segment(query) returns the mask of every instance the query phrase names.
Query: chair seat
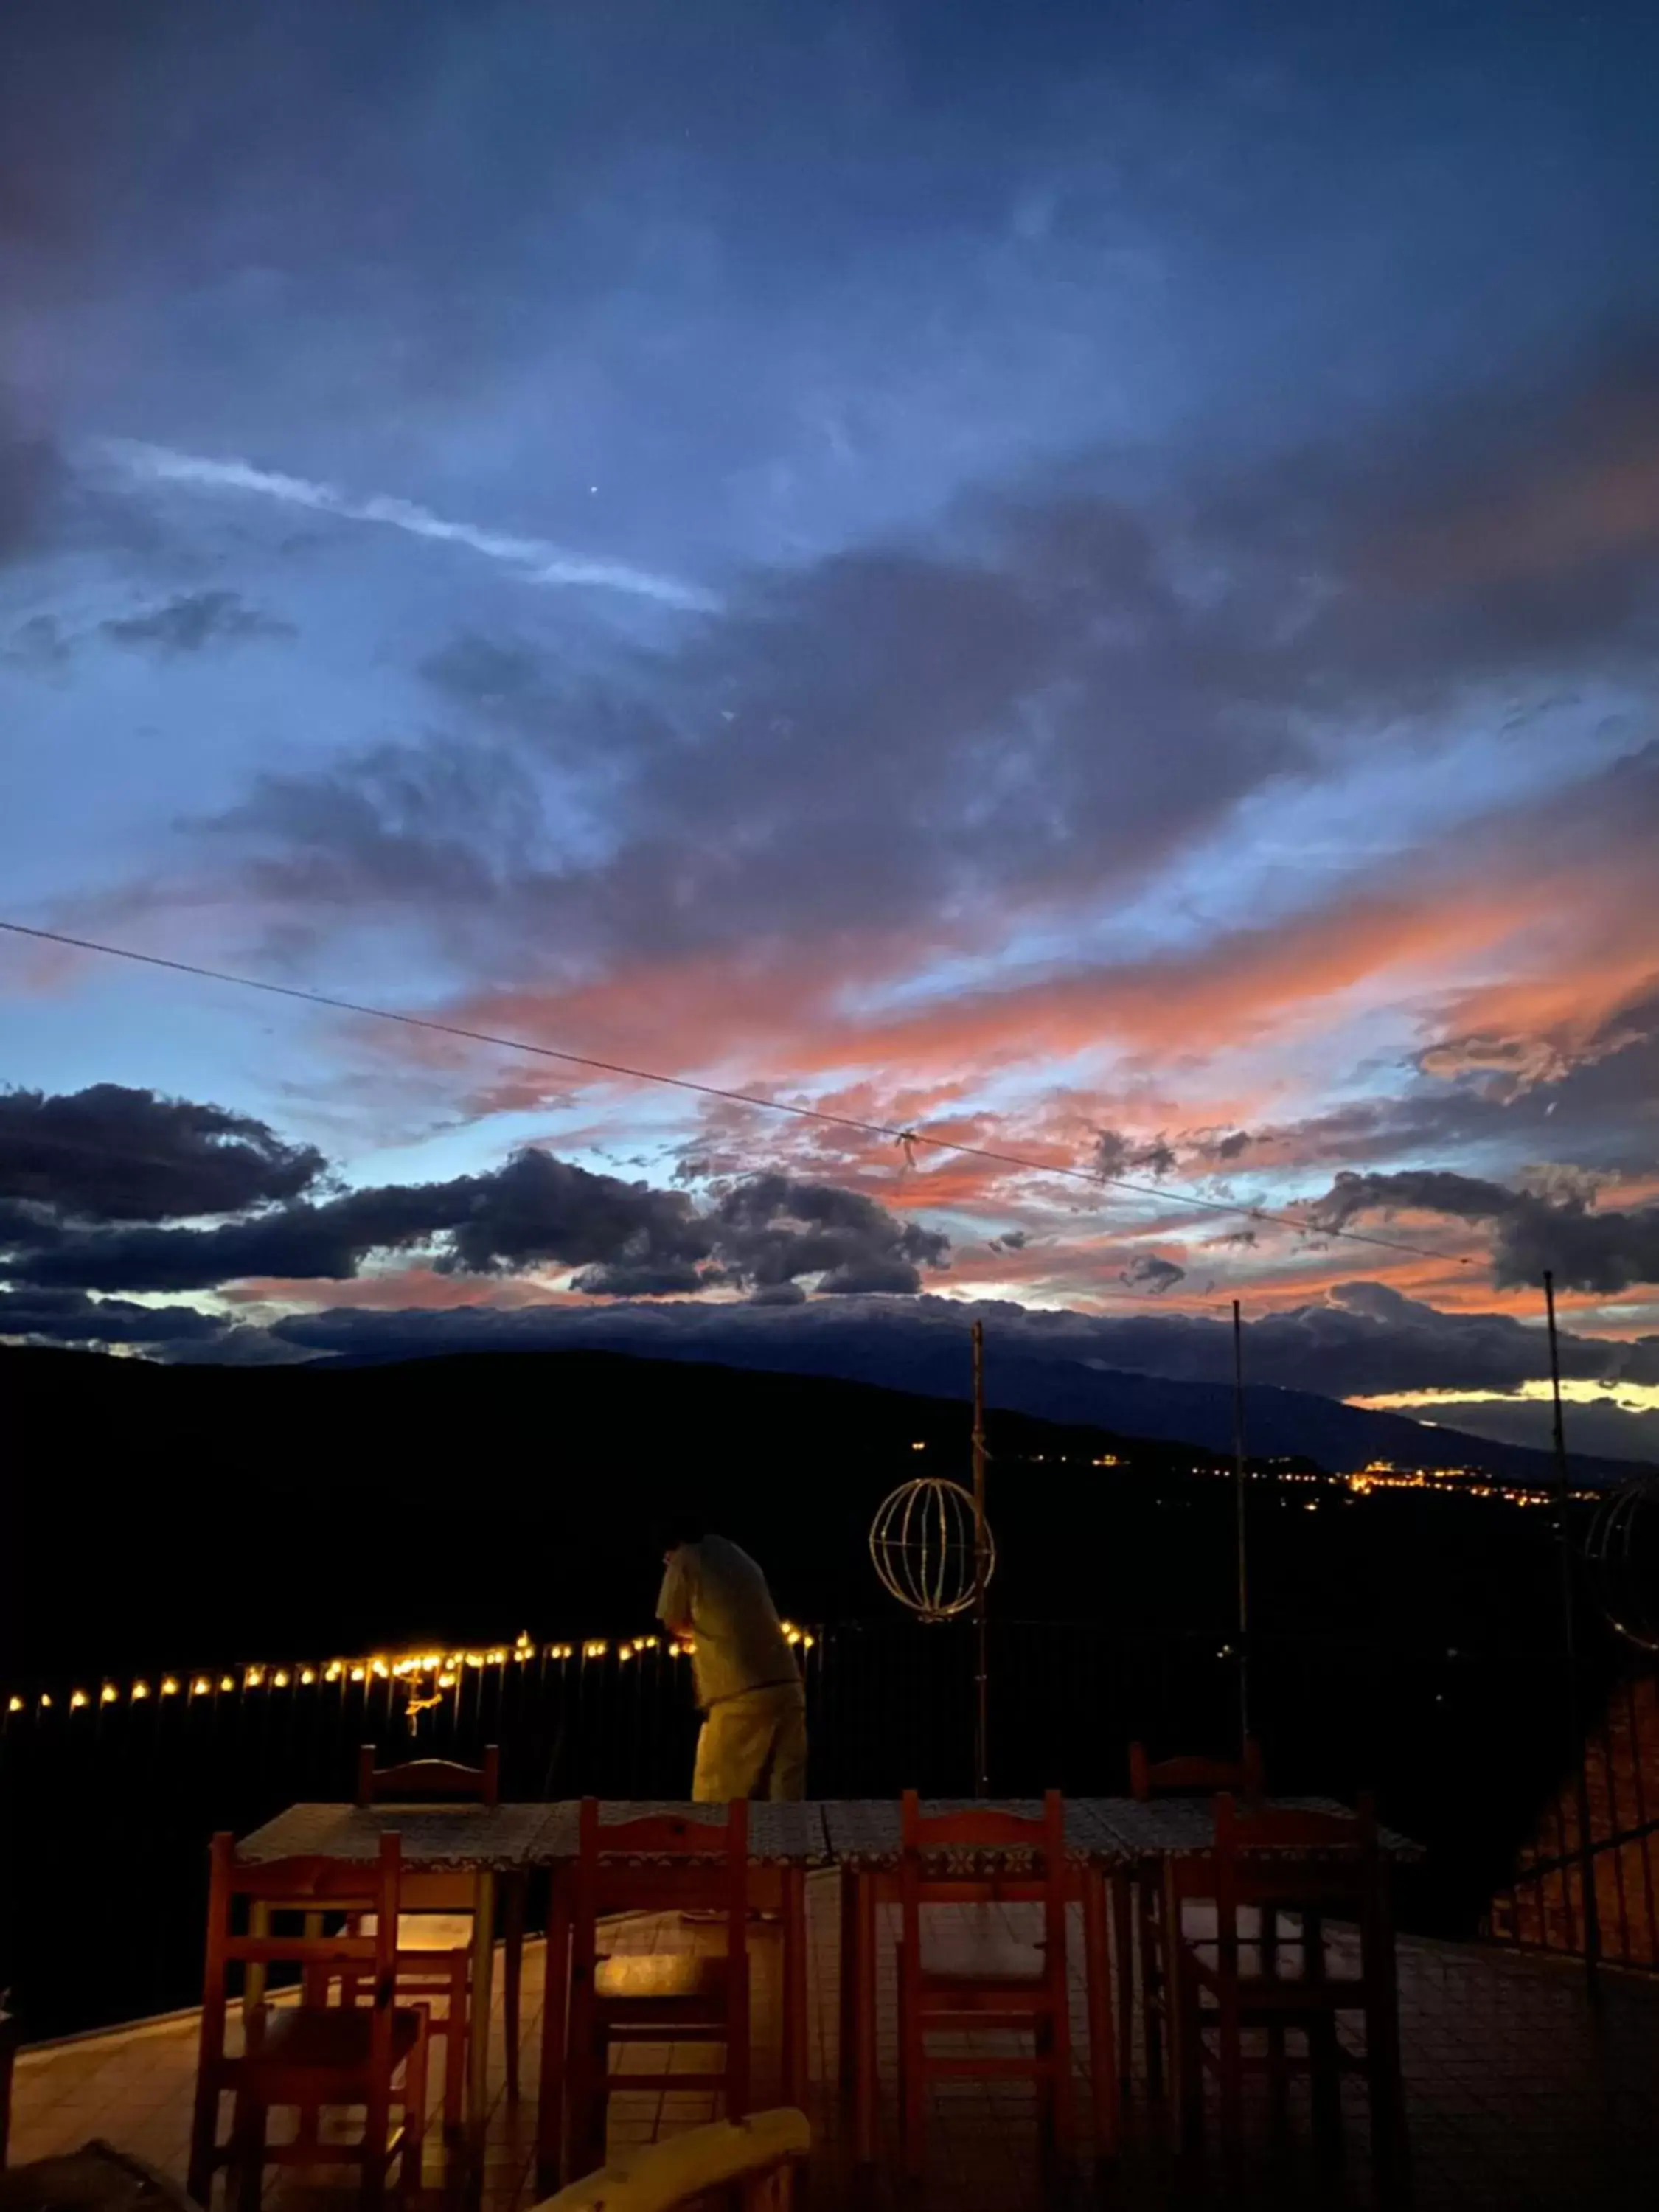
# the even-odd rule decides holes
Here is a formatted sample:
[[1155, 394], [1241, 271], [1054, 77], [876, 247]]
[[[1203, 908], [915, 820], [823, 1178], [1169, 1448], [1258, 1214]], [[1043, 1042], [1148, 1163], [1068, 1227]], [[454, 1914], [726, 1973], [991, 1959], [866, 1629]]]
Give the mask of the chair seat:
[[[401, 1953], [437, 1953], [471, 1948], [474, 1930], [473, 1917], [467, 1913], [433, 1911], [399, 1912], [398, 1926], [398, 1948]], [[371, 1938], [376, 1931], [376, 1916], [369, 1912], [359, 1917], [359, 1933]]]
[[[367, 2007], [300, 2006], [270, 2010], [258, 2050], [232, 2062], [246, 2074], [255, 2075], [264, 2069], [313, 2072], [344, 2075], [366, 2075], [369, 2066], [374, 2014]], [[398, 2008], [393, 2011], [392, 2039], [394, 2063], [412, 2051], [421, 2034], [421, 2015], [414, 2009]]]
[[[929, 1929], [924, 1923], [920, 1942], [920, 1976], [924, 1985], [938, 1989], [966, 1988], [976, 1986], [1011, 1989], [1042, 1986], [1048, 1972], [1046, 1948], [1039, 1942], [1024, 1941], [1002, 1932], [975, 1934], [966, 1937]], [[902, 1937], [897, 1947], [902, 1967], [903, 1947]]]
[[596, 1995], [608, 2008], [618, 2005], [678, 2005], [720, 1996], [727, 1988], [729, 1962], [724, 1954], [698, 1955], [687, 1953], [616, 1954], [599, 1960], [593, 1979]]

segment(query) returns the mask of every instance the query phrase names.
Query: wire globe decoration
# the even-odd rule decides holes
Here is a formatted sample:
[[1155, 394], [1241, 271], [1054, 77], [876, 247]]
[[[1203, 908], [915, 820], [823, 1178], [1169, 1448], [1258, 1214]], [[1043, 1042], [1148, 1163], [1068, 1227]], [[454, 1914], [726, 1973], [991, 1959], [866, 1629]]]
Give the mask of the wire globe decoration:
[[1659, 1474], [1641, 1476], [1612, 1494], [1597, 1507], [1584, 1538], [1584, 1558], [1599, 1607], [1608, 1624], [1628, 1643], [1645, 1651], [1659, 1654]]
[[[938, 1476], [913, 1479], [890, 1494], [878, 1509], [869, 1534], [870, 1553], [878, 1577], [889, 1594], [926, 1622], [940, 1622], [961, 1614], [974, 1604], [977, 1588], [975, 1506], [972, 1495], [960, 1484]], [[984, 1525], [986, 1584], [995, 1571], [995, 1543], [988, 1521]]]

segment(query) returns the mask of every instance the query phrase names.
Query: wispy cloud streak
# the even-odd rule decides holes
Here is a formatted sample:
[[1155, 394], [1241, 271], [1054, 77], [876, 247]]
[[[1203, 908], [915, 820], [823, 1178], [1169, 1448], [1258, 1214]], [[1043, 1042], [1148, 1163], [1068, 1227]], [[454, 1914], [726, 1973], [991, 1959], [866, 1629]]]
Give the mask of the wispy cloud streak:
[[507, 534], [446, 519], [416, 502], [381, 494], [358, 499], [333, 486], [234, 459], [216, 459], [139, 441], [114, 439], [100, 441], [100, 453], [139, 481], [253, 495], [349, 521], [384, 525], [429, 542], [459, 545], [518, 571], [529, 582], [550, 586], [585, 586], [617, 591], [686, 611], [710, 611], [719, 604], [713, 594], [678, 580], [620, 563], [580, 555], [547, 541]]

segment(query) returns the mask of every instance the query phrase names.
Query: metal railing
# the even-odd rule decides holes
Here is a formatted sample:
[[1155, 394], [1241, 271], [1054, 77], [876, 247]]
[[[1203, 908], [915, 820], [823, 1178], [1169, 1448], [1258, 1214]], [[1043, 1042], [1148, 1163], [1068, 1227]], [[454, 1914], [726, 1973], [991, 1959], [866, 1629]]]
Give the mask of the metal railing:
[[[1583, 1744], [1582, 1775], [1575, 1771], [1544, 1805], [1533, 1832], [1518, 1853], [1514, 1875], [1493, 1899], [1486, 1931], [1496, 1940], [1520, 1948], [1578, 1958], [1593, 1969], [1602, 1963], [1659, 1973], [1659, 1686], [1650, 1674], [1630, 1673], [1613, 1687]], [[1580, 1815], [1581, 1804], [1588, 1811], [1588, 1832]]]

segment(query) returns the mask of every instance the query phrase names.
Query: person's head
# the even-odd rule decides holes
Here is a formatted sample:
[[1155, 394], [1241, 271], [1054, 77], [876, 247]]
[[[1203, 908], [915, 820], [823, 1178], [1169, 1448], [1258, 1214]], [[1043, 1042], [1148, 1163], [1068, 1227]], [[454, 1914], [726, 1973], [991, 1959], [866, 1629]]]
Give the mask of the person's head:
[[681, 1504], [659, 1514], [657, 1524], [657, 1540], [665, 1557], [685, 1545], [700, 1541], [707, 1532], [704, 1518], [698, 1510]]

